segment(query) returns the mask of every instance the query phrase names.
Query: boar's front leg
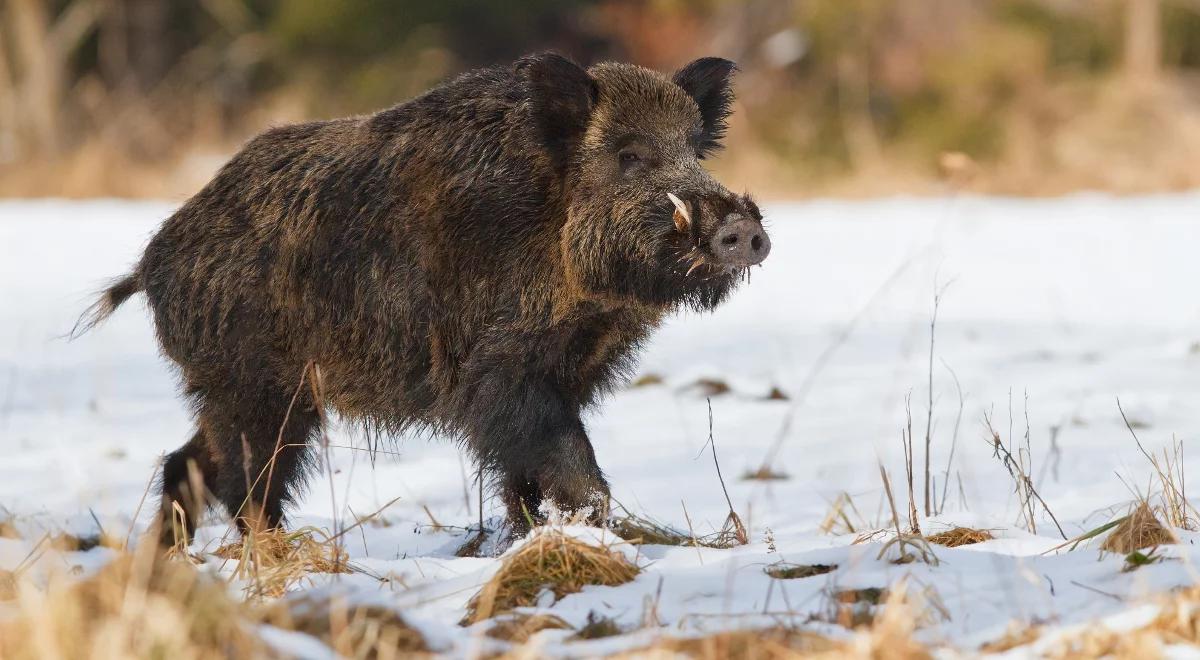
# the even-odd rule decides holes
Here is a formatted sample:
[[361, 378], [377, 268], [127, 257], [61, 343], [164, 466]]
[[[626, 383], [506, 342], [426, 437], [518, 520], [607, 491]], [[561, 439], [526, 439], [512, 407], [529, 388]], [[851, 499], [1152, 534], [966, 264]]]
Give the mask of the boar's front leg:
[[546, 521], [540, 505], [547, 499], [561, 511], [571, 514], [586, 512], [591, 523], [601, 523], [607, 516], [609, 490], [579, 416], [578, 407], [572, 405], [549, 380], [528, 374], [494, 373], [484, 378], [471, 402], [468, 414], [471, 445], [484, 468], [496, 475], [513, 535], [523, 534], [533, 524]]

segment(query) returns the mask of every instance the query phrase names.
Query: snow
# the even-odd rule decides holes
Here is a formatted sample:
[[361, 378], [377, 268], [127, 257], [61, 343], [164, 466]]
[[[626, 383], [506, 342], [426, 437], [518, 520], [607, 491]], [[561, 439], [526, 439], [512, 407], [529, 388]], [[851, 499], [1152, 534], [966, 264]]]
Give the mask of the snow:
[[[933, 591], [946, 612], [919, 630], [921, 640], [970, 648], [1001, 636], [1013, 621], [1062, 629], [1100, 620], [1115, 628], [1142, 621], [1147, 597], [1197, 580], [1192, 533], [1180, 532], [1184, 543], [1159, 550], [1166, 560], [1126, 572], [1122, 556], [1101, 553], [1095, 541], [1074, 551], [1046, 552], [1063, 542], [1051, 519], [1039, 509], [1035, 533], [1023, 528], [1011, 478], [993, 453], [982, 419], [986, 412], [1003, 438], [1023, 444], [1028, 419], [1031, 474], [1067, 536], [1076, 536], [1119, 515], [1153, 474], [1119, 415], [1118, 399], [1148, 451], [1160, 451], [1177, 438], [1189, 449], [1200, 428], [1200, 259], [1196, 259], [1200, 194], [1131, 198], [1084, 195], [1050, 201], [968, 197], [767, 204], [774, 253], [725, 307], [710, 315], [684, 314], [667, 323], [644, 353], [640, 368], [665, 382], [620, 390], [586, 419], [599, 461], [611, 480], [614, 498], [634, 512], [703, 536], [721, 527], [728, 511], [707, 444], [709, 412], [697, 378], [725, 381], [732, 391], [712, 398], [713, 435], [729, 497], [750, 528], [751, 544], [733, 549], [622, 545], [644, 570], [632, 583], [571, 594], [544, 608], [579, 627], [593, 611], [633, 631], [642, 627], [648, 603], [655, 603], [661, 627], [590, 642], [567, 642], [568, 632], [546, 631], [535, 638], [547, 655], [583, 655], [635, 648], [662, 634], [685, 635], [737, 627], [803, 622], [828, 610], [833, 590], [889, 586], [906, 577], [911, 588]], [[20, 564], [42, 531], [139, 533], [154, 508], [153, 496], [134, 520], [159, 456], [186, 441], [190, 422], [169, 365], [158, 355], [146, 309], [130, 303], [100, 328], [72, 343], [61, 338], [107, 279], [126, 273], [171, 203], [12, 201], [0, 203], [0, 500], [25, 537], [0, 540], [0, 570]], [[469, 462], [452, 443], [399, 438], [373, 466], [360, 439], [340, 426], [333, 431], [333, 490], [322, 476], [295, 510], [291, 524], [329, 528], [399, 499], [379, 516], [387, 525], [367, 524], [346, 537], [352, 561], [365, 572], [344, 576], [314, 576], [309, 587], [397, 608], [444, 653], [462, 656], [493, 648], [482, 627], [459, 628], [467, 601], [499, 566], [499, 559], [453, 556], [479, 515]], [[890, 525], [877, 464], [887, 466], [903, 517], [907, 504], [901, 436], [909, 398], [916, 446], [917, 500], [921, 508], [933, 301], [940, 291], [933, 364], [932, 457], [935, 499], [940, 501], [962, 388], [962, 414], [944, 511], [920, 522], [927, 533], [963, 524], [993, 530], [996, 540], [955, 549], [935, 547], [938, 566], [877, 559], [886, 537], [854, 545], [857, 533], [828, 534], [819, 529], [834, 499], [847, 492], [860, 514], [850, 514], [859, 532]], [[776, 581], [762, 569], [779, 561], [838, 565], [832, 574]], [[789, 414], [792, 419], [772, 468], [787, 480], [747, 481], [741, 475], [760, 466]], [[35, 572], [63, 562], [94, 569], [111, 555], [101, 548], [41, 558]], [[193, 552], [211, 550], [229, 530], [216, 518], [199, 533]], [[303, 656], [321, 657], [322, 647], [277, 630], [268, 634]], [[488, 500], [483, 515], [495, 523], [500, 503]], [[1197, 475], [1200, 464], [1185, 450], [1185, 472]], [[611, 532], [568, 529], [614, 543]], [[774, 386], [792, 399], [765, 400]]]

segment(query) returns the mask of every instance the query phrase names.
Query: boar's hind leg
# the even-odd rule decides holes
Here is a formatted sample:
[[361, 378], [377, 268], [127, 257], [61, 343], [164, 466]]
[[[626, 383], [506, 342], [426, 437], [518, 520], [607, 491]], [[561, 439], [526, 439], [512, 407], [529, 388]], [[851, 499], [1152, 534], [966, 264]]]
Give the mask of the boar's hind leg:
[[210, 430], [213, 449], [220, 457], [221, 467], [214, 484], [214, 492], [243, 532], [279, 527], [283, 521], [284, 507], [292, 501], [302, 483], [311, 454], [308, 444], [320, 421], [307, 388], [283, 387], [264, 384], [255, 384], [200, 396], [200, 414], [203, 427]]
[[216, 470], [202, 432], [198, 430], [187, 444], [167, 456], [163, 465], [162, 482], [162, 499], [158, 533], [159, 543], [167, 548], [180, 543], [189, 545], [198, 520], [208, 502]]
[[588, 511], [591, 522], [600, 523], [607, 517], [608, 488], [578, 414], [551, 383], [533, 377], [498, 374], [486, 378], [480, 385], [467, 412], [471, 423], [470, 443], [483, 466], [496, 474], [512, 531], [517, 535], [529, 529], [530, 520], [535, 524], [545, 521], [539, 509], [544, 498], [567, 514]]

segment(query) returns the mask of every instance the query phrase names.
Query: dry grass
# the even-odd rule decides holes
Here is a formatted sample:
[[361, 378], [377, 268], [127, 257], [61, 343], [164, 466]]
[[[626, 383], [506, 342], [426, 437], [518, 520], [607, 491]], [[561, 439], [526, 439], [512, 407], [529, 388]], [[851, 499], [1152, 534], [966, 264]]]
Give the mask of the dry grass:
[[1040, 629], [1036, 626], [1018, 626], [1010, 624], [1009, 629], [999, 638], [984, 644], [979, 648], [979, 652], [988, 654], [1001, 653], [1035, 642], [1040, 636]]
[[422, 634], [407, 623], [399, 612], [379, 606], [351, 606], [339, 599], [324, 600], [302, 599], [268, 608], [263, 617], [271, 624], [283, 629], [305, 633], [324, 641], [339, 657], [362, 659], [388, 659], [426, 653], [429, 649]]
[[1026, 395], [1025, 433], [1023, 445], [1012, 437], [1011, 421], [1012, 417], [1011, 393], [1009, 407], [1010, 429], [1008, 446], [1004, 443], [999, 432], [994, 427], [990, 413], [985, 413], [984, 420], [988, 436], [987, 440], [993, 451], [993, 457], [1000, 461], [1008, 473], [1014, 484], [1014, 491], [1018, 498], [1025, 529], [1034, 534], [1038, 534], [1036, 511], [1038, 507], [1048, 516], [1065, 542], [1068, 538], [1058, 521], [1036, 488], [1032, 477], [1033, 469], [1033, 455], [1031, 447], [1031, 433], [1028, 414], [1028, 398]]
[[121, 555], [90, 578], [79, 581], [65, 574], [54, 575], [44, 589], [23, 582], [17, 589], [13, 616], [0, 623], [0, 656], [9, 660], [25, 660], [151, 658], [194, 659], [216, 657], [263, 657], [269, 650], [248, 631], [245, 605], [230, 597], [226, 583], [196, 570], [190, 563], [161, 559], [156, 548], [147, 544], [132, 554]]
[[16, 598], [18, 591], [17, 583], [18, 575], [13, 571], [0, 569], [0, 601], [6, 601]]
[[665, 657], [669, 654], [680, 654], [687, 657], [708, 660], [777, 660], [838, 654], [842, 649], [842, 644], [822, 635], [813, 632], [783, 627], [755, 630], [740, 630], [723, 632], [699, 638], [668, 638], [660, 642], [650, 650], [662, 652]]
[[0, 622], [0, 658], [7, 660], [123, 660], [128, 658], [196, 660], [221, 657], [274, 657], [278, 655], [254, 630], [263, 623], [317, 637], [342, 658], [404, 658], [428, 650], [424, 638], [395, 611], [378, 607], [352, 607], [339, 600], [300, 599], [256, 607], [232, 596], [227, 581], [198, 569], [189, 561], [165, 558], [157, 546], [147, 543], [117, 557], [91, 577], [80, 580], [64, 572], [52, 576], [44, 588], [19, 579], [9, 610], [13, 615]]
[[1130, 421], [1118, 399], [1117, 406], [1123, 420], [1140, 451], [1153, 467], [1161, 487], [1159, 494], [1161, 505], [1160, 511], [1169, 525], [1181, 529], [1192, 530], [1196, 529], [1199, 513], [1190, 503], [1186, 494], [1186, 478], [1184, 470], [1183, 442], [1173, 437], [1171, 449], [1163, 448], [1161, 458], [1145, 449], [1136, 432], [1137, 425], [1136, 420]]
[[773, 578], [780, 579], [801, 579], [826, 574], [838, 569], [837, 565], [814, 564], [810, 565], [796, 564], [784, 562], [780, 562], [766, 567], [764, 570], [767, 575]]
[[630, 384], [630, 388], [638, 388], [664, 384], [665, 380], [662, 376], [656, 373], [646, 373], [633, 380]]
[[703, 397], [715, 397], [724, 395], [730, 393], [732, 390], [731, 386], [724, 380], [713, 378], [701, 378], [681, 389], [692, 392]]
[[772, 386], [767, 395], [765, 395], [764, 399], [770, 401], [786, 401], [791, 399], [782, 389], [777, 386]]
[[513, 554], [505, 559], [498, 571], [469, 602], [465, 623], [474, 623], [517, 608], [534, 605], [544, 590], [551, 590], [557, 598], [581, 591], [584, 586], [593, 585], [614, 586], [630, 582], [640, 570], [622, 555], [606, 547], [594, 546], [551, 529], [544, 529], [535, 535]]
[[[852, 533], [858, 533], [861, 528], [868, 526], [864, 518], [858, 510], [849, 493], [842, 491], [831, 504], [828, 512], [819, 527], [823, 533], [836, 535]], [[850, 513], [854, 514], [854, 519], [858, 521], [857, 526], [851, 518]]]
[[523, 614], [519, 613], [499, 620], [485, 632], [491, 638], [521, 644], [528, 642], [531, 637], [544, 630], [567, 630], [572, 627], [562, 619], [554, 615], [538, 614]]
[[573, 640], [588, 640], [606, 638], [620, 635], [625, 632], [613, 618], [597, 614], [592, 610], [588, 615], [584, 626], [579, 629], [572, 637]]
[[0, 538], [11, 538], [13, 539], [20, 538], [20, 533], [12, 517], [8, 516], [0, 517]]
[[[1138, 629], [1115, 631], [1103, 625], [1092, 625], [1054, 641], [1041, 655], [1048, 658], [1139, 660], [1143, 658], [1163, 657], [1166, 645], [1194, 646], [1200, 643], [1200, 587], [1189, 587], [1160, 598], [1160, 612], [1150, 623]], [[1043, 632], [1036, 626], [1010, 629], [1002, 638], [980, 648], [981, 652], [999, 653], [1030, 644], [1040, 638]]]
[[618, 536], [630, 543], [636, 545], [643, 544], [677, 546], [692, 545], [694, 540], [692, 536], [650, 518], [630, 513], [626, 510], [623, 515], [610, 519], [610, 529]]
[[1101, 550], [1122, 554], [1127, 554], [1140, 549], [1178, 542], [1175, 535], [1159, 521], [1153, 509], [1144, 501], [1140, 501], [1129, 515], [1110, 533], [1101, 546]]
[[889, 590], [861, 590], [855, 597], [869, 597], [877, 605], [883, 605], [867, 617], [851, 638], [843, 640], [834, 639], [809, 630], [784, 626], [762, 629], [749, 629], [726, 631], [696, 638], [680, 638], [664, 637], [650, 647], [626, 654], [622, 657], [686, 657], [707, 660], [787, 660], [803, 658], [830, 660], [837, 658], [857, 658], [867, 660], [924, 660], [931, 657], [929, 648], [913, 639], [913, 634], [922, 618], [920, 604], [910, 599], [906, 585], [900, 584]]
[[246, 591], [248, 598], [278, 598], [294, 586], [308, 580], [311, 573], [350, 573], [348, 557], [335, 538], [316, 528], [305, 527], [292, 531], [275, 528], [246, 534], [240, 541], [223, 545], [214, 552], [217, 557], [238, 561], [235, 577], [247, 581]]
[[771, 481], [786, 480], [790, 478], [788, 474], [784, 472], [776, 470], [769, 466], [764, 465], [752, 470], [745, 470], [740, 478], [745, 481]]
[[931, 543], [947, 547], [957, 547], [984, 542], [996, 538], [987, 530], [962, 527], [956, 527], [939, 533], [927, 536], [926, 540]]
[[824, 618], [830, 622], [848, 629], [855, 629], [868, 627], [874, 623], [878, 613], [878, 606], [887, 600], [890, 594], [888, 590], [874, 587], [856, 589], [850, 589], [834, 592], [831, 596], [829, 604], [829, 611]]
[[736, 528], [730, 525], [728, 518], [723, 529], [699, 537], [690, 532], [684, 532], [650, 518], [630, 513], [622, 507], [623, 515], [610, 518], [610, 529], [618, 536], [633, 545], [641, 545], [696, 546], [719, 549], [728, 549], [742, 544], [739, 540]]

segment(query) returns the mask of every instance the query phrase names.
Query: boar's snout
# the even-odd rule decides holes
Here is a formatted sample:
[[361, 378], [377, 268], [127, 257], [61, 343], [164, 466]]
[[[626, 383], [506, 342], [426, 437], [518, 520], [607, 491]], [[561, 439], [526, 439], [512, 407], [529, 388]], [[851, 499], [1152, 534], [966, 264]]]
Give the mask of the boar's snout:
[[746, 267], [759, 264], [767, 257], [771, 249], [770, 239], [759, 222], [740, 213], [730, 213], [724, 219], [710, 240], [710, 250], [720, 264], [733, 267]]

